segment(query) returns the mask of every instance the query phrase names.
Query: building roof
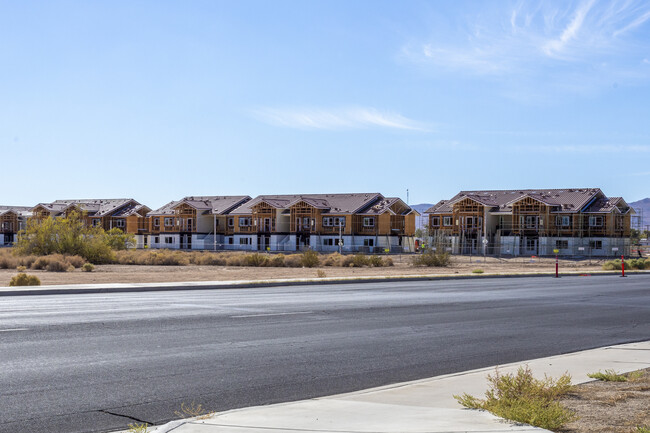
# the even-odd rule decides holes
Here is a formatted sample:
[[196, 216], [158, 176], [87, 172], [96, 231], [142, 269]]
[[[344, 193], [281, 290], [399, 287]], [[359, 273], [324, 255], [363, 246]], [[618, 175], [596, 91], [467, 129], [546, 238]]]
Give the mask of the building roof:
[[568, 188], [564, 189], [545, 189], [466, 191], [462, 191], [448, 201], [442, 201], [427, 210], [427, 214], [437, 214], [452, 213], [454, 203], [467, 198], [474, 200], [483, 205], [490, 207], [492, 212], [511, 212], [513, 204], [524, 198], [529, 197], [556, 208], [557, 212], [579, 212], [593, 200], [603, 195], [599, 188]]
[[341, 214], [349, 214], [358, 213], [370, 206], [380, 199], [385, 199], [380, 193], [350, 193], [348, 194], [307, 194], [285, 195], [260, 195], [235, 209], [230, 213], [237, 215], [246, 215], [252, 213], [252, 207], [259, 203], [263, 202], [267, 203], [273, 207], [286, 210], [293, 205], [303, 201], [312, 206], [324, 210], [324, 213]]
[[627, 212], [635, 213], [635, 211], [624, 201], [622, 197], [614, 197], [608, 198], [603, 196], [599, 198], [589, 205], [585, 210], [585, 212], [590, 213], [611, 213], [612, 211], [616, 211], [620, 213], [629, 213]]
[[251, 196], [189, 196], [177, 201], [172, 201], [160, 208], [152, 211], [147, 214], [148, 216], [161, 215], [171, 215], [175, 213], [174, 209], [181, 204], [186, 204], [205, 214], [205, 213], [221, 215], [226, 214], [236, 207], [250, 200]]
[[31, 211], [32, 207], [18, 206], [12, 206], [0, 205], [0, 216], [4, 215], [4, 214], [12, 212], [22, 217], [29, 217], [33, 214]]
[[141, 204], [130, 198], [120, 198], [116, 199], [85, 199], [63, 200], [56, 200], [49, 205], [58, 206], [64, 206], [61, 212], [62, 212], [74, 206], [79, 208], [83, 211], [87, 212], [89, 216], [98, 217], [110, 216], [117, 212], [121, 212], [123, 207], [134, 207]]

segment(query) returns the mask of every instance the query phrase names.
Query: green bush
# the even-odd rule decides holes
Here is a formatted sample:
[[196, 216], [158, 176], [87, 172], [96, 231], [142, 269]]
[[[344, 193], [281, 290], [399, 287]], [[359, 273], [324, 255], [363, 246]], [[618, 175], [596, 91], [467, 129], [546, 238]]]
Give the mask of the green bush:
[[8, 286], [37, 286], [41, 284], [40, 279], [34, 275], [30, 275], [23, 273], [19, 273], [11, 279]]
[[302, 253], [301, 262], [302, 267], [310, 268], [319, 266], [320, 261], [318, 253], [312, 250], [308, 250]]
[[614, 369], [608, 369], [604, 373], [599, 371], [595, 373], [589, 373], [587, 376], [591, 378], [603, 381], [612, 382], [624, 382], [629, 381], [627, 377], [617, 373]]
[[[638, 269], [639, 270], [650, 269], [650, 260], [641, 258], [642, 259], [633, 259], [625, 261], [625, 269], [628, 270]], [[613, 260], [609, 260], [602, 265], [602, 269], [611, 271], [614, 270], [622, 270], [622, 263], [620, 259]]]
[[482, 400], [467, 394], [453, 397], [462, 405], [469, 408], [486, 410], [500, 417], [554, 431], [561, 429], [565, 424], [576, 419], [576, 415], [562, 406], [557, 400], [571, 390], [571, 378], [567, 373], [556, 380], [546, 377], [543, 381], [534, 378], [530, 369], [526, 366], [519, 368], [517, 374], [500, 375], [498, 369], [494, 375], [488, 375], [489, 388], [485, 394], [486, 398]]
[[91, 263], [86, 263], [81, 267], [82, 271], [87, 272], [91, 272], [94, 270], [95, 266]]
[[360, 267], [369, 266], [370, 264], [370, 259], [364, 254], [359, 253], [352, 256], [352, 258], [351, 262], [349, 266], [354, 267]]
[[448, 267], [451, 263], [451, 255], [445, 252], [440, 252], [429, 250], [421, 254], [414, 257], [413, 260], [413, 266], [439, 267]]
[[471, 271], [473, 272], [472, 273], [478, 274], [482, 274], [485, 272], [481, 269], [475, 269]]

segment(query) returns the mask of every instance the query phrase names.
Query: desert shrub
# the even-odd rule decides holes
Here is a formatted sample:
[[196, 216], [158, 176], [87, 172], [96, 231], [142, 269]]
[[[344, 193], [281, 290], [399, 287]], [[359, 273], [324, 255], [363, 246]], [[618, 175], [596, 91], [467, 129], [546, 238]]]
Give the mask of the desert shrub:
[[33, 275], [29, 275], [24, 273], [20, 273], [10, 279], [9, 286], [37, 286], [41, 284], [39, 278]]
[[384, 265], [384, 261], [383, 261], [382, 257], [381, 257], [377, 255], [373, 255], [368, 258], [368, 260], [369, 266], [376, 267], [383, 267]]
[[293, 254], [285, 256], [284, 263], [285, 267], [302, 267], [302, 255], [300, 254]]
[[284, 267], [285, 265], [285, 256], [282, 254], [278, 254], [274, 256], [268, 261], [268, 266], [275, 267]]
[[149, 251], [149, 257], [146, 258], [147, 264], [151, 265], [172, 266], [185, 266], [189, 264], [189, 258], [183, 253], [179, 251], [174, 251], [162, 250], [160, 251]]
[[370, 259], [364, 254], [359, 253], [359, 254], [352, 255], [350, 264], [347, 266], [356, 267], [360, 267], [369, 266], [370, 264]]
[[483, 270], [479, 268], [480, 269], [476, 269], [472, 270], [472, 273], [477, 274], [483, 274], [484, 272]]
[[461, 405], [469, 408], [486, 410], [500, 417], [554, 431], [561, 429], [563, 425], [576, 419], [575, 414], [562, 406], [557, 399], [570, 391], [571, 387], [571, 378], [567, 373], [556, 380], [546, 377], [543, 381], [534, 378], [530, 369], [526, 366], [519, 368], [517, 374], [500, 375], [498, 369], [494, 375], [488, 375], [489, 388], [486, 392], [484, 401], [465, 393], [461, 396], [454, 396]]
[[49, 257], [40, 257], [34, 261], [31, 266], [32, 271], [33, 270], [43, 270], [46, 268], [50, 261]]
[[320, 261], [318, 253], [312, 250], [308, 250], [302, 253], [301, 262], [302, 267], [313, 268], [311, 267], [316, 267], [319, 265]]
[[439, 252], [431, 250], [427, 251], [414, 257], [413, 260], [413, 266], [440, 267], [448, 267], [451, 263], [451, 257], [449, 253], [443, 252]]
[[81, 268], [86, 262], [84, 258], [80, 256], [76, 255], [77, 256], [68, 256], [66, 257], [66, 261], [75, 268]]
[[650, 260], [646, 260], [646, 259], [641, 258], [639, 259], [633, 259], [628, 262], [626, 262], [626, 268], [628, 268], [628, 263], [629, 265], [629, 269], [637, 269], [639, 270], [650, 269]]
[[24, 266], [17, 266], [16, 269], [19, 272], [24, 272], [27, 268]]
[[87, 272], [91, 272], [94, 270], [95, 266], [91, 263], [86, 263], [81, 267], [82, 271]]
[[390, 267], [394, 266], [394, 262], [393, 262], [392, 258], [388, 257], [386, 257], [382, 260], [384, 261], [384, 266], [386, 267]]
[[341, 266], [342, 260], [343, 260], [343, 256], [341, 254], [337, 253], [332, 253], [327, 256], [323, 262], [323, 265], [329, 267], [336, 267]]
[[243, 255], [234, 255], [227, 257], [226, 262], [227, 266], [243, 266]]
[[88, 236], [84, 242], [80, 252], [74, 254], [79, 254], [89, 262], [96, 264], [107, 264], [115, 262], [115, 254], [110, 245], [105, 242], [103, 236], [98, 235], [96, 236]]
[[31, 268], [31, 265], [39, 258], [36, 256], [31, 255], [27, 256], [17, 257], [18, 264], [19, 266], [23, 266], [27, 269]]
[[226, 265], [226, 257], [222, 255], [217, 254], [208, 252], [194, 252], [189, 255], [189, 260], [191, 264], [211, 266], [221, 266]]
[[617, 260], [611, 260], [607, 261], [602, 265], [602, 269], [605, 270], [621, 270], [621, 263], [620, 259], [615, 259]]
[[320, 278], [325, 278], [326, 276], [326, 275], [325, 271], [324, 271], [320, 269], [318, 270], [317, 271], [317, 277]]
[[74, 269], [74, 267], [70, 265], [67, 261], [59, 259], [51, 259], [45, 268], [49, 272], [66, 272], [71, 269]]
[[252, 253], [254, 254], [249, 254], [245, 255], [244, 260], [245, 267], [246, 266], [259, 267], [264, 266], [268, 260], [268, 257], [265, 255], [257, 253]]
[[15, 269], [18, 265], [18, 261], [16, 258], [7, 256], [4, 256], [0, 257], [0, 269]]

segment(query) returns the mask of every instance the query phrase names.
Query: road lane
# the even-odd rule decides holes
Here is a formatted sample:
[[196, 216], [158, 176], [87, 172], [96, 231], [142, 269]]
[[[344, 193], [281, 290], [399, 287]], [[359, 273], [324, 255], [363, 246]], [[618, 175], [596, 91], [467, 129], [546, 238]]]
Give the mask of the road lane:
[[612, 276], [600, 277], [529, 278], [307, 286], [225, 290], [69, 295], [0, 298], [0, 329], [26, 329], [19, 332], [0, 333], [0, 433], [38, 431], [85, 432], [123, 428], [134, 419], [156, 424], [173, 419], [182, 402], [196, 402], [213, 411], [306, 398], [607, 345], [646, 339], [650, 336], [650, 276], [637, 275], [624, 279]]

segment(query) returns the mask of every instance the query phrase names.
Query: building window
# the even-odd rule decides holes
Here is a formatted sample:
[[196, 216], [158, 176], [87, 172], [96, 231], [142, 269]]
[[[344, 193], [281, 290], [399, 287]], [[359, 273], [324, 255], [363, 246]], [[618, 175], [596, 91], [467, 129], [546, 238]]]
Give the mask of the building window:
[[529, 251], [535, 250], [536, 248], [536, 240], [534, 239], [528, 239], [527, 237], [526, 242], [526, 249]]
[[538, 218], [539, 217], [535, 216], [527, 215], [529, 216], [522, 217], [522, 219], [524, 223], [524, 227], [526, 228], [530, 228], [534, 229], [537, 228]]
[[616, 230], [623, 230], [624, 228], [624, 218], [620, 216], [617, 216], [615, 222], [615, 226]]
[[247, 245], [251, 244], [251, 242], [250, 238], [246, 237], [244, 237], [239, 239], [239, 244], [242, 245]]
[[335, 245], [334, 240], [334, 239], [329, 238], [331, 239], [324, 239], [323, 244], [323, 245], [327, 246], [331, 246]]
[[589, 244], [590, 249], [595, 250], [601, 250], [602, 248], [602, 241], [590, 241]]
[[173, 237], [167, 236], [165, 238], [165, 244], [172, 244], [173, 242]]
[[556, 249], [568, 249], [568, 240], [556, 240]]
[[227, 221], [227, 223], [228, 227], [234, 227], [234, 219], [233, 217], [229, 217]]
[[601, 216], [589, 216], [589, 226], [592, 227], [602, 227], [603, 223], [603, 217]]
[[322, 221], [322, 225], [325, 227], [331, 227], [333, 224], [333, 218], [331, 217], [323, 217]]
[[122, 228], [126, 227], [125, 226], [125, 220], [123, 219], [119, 219], [115, 220], [115, 227]]
[[566, 227], [570, 227], [571, 225], [571, 217], [569, 216], [557, 216], [556, 219], [556, 225], [559, 226]]
[[374, 239], [364, 239], [364, 246], [367, 247], [373, 247], [374, 245]]
[[229, 237], [228, 240], [228, 244], [233, 245], [234, 243], [234, 239], [231, 237]]
[[95, 218], [93, 219], [92, 220], [92, 226], [95, 227], [101, 226], [101, 219]]
[[364, 217], [363, 220], [363, 227], [374, 227], [375, 219], [374, 217]]
[[329, 227], [330, 226], [339, 227], [337, 226], [345, 227], [345, 217], [324, 217], [323, 220], [323, 226]]
[[440, 217], [438, 216], [433, 216], [431, 219], [432, 222], [431, 223], [432, 227], [439, 227], [440, 225]]
[[159, 244], [160, 242], [160, 240], [158, 236], [154, 237], [154, 242], [155, 244]]
[[251, 224], [251, 218], [249, 217], [240, 217], [239, 220], [239, 227], [249, 227]]
[[174, 223], [173, 222], [174, 218], [169, 217], [165, 217], [167, 218], [164, 218], [164, 223], [165, 227], [173, 227]]
[[452, 226], [452, 217], [450, 216], [446, 216], [444, 217], [443, 218], [443, 225], [446, 226]]
[[160, 222], [159, 218], [154, 218], [153, 223], [154, 227], [158, 227], [160, 226]]

